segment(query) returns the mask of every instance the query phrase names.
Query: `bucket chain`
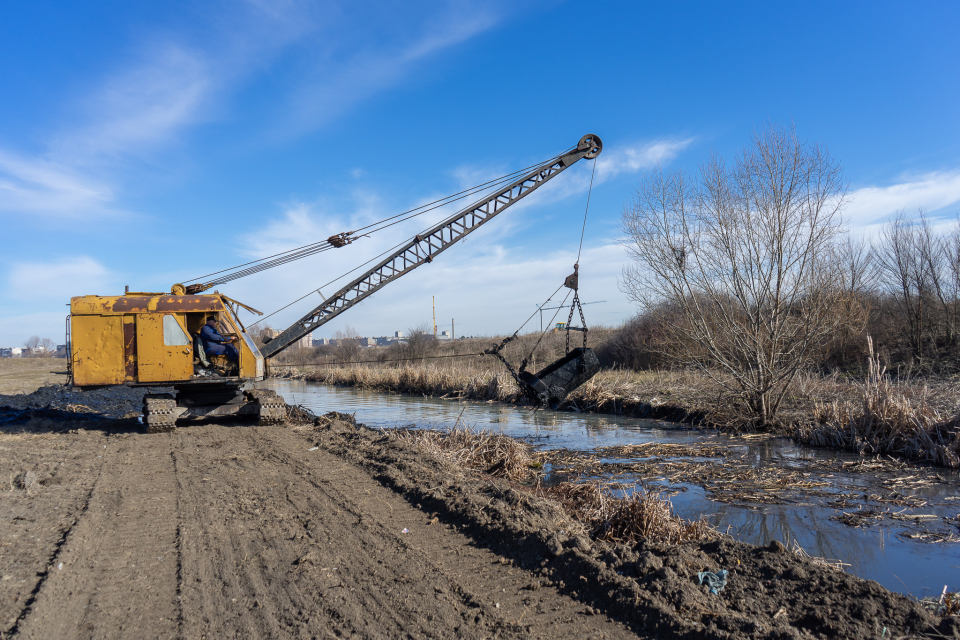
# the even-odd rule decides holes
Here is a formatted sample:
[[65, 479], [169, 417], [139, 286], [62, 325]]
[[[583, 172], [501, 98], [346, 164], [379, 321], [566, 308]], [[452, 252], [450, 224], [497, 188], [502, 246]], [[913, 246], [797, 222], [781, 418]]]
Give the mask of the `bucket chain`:
[[566, 327], [566, 353], [570, 353], [570, 339], [571, 323], [573, 318], [574, 308], [578, 309], [581, 320], [583, 336], [583, 348], [587, 348], [587, 336], [588, 330], [581, 304], [579, 300], [578, 291], [575, 291], [570, 310]]

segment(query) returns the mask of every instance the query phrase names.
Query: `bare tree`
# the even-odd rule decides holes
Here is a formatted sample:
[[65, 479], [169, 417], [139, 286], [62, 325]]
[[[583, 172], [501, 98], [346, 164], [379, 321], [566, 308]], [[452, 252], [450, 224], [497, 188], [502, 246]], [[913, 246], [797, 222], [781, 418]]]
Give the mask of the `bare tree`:
[[334, 352], [335, 359], [340, 363], [357, 362], [361, 354], [361, 349], [358, 332], [347, 324], [343, 330], [338, 330], [334, 336], [337, 342]]
[[931, 286], [929, 269], [920, 249], [925, 236], [904, 211], [899, 211], [895, 219], [888, 224], [883, 230], [877, 251], [879, 273], [881, 280], [896, 298], [901, 312], [909, 329], [909, 343], [915, 354], [922, 351], [929, 313], [930, 291]]
[[408, 329], [408, 336], [402, 350], [403, 357], [408, 358], [421, 359], [432, 354], [436, 345], [436, 339], [430, 326], [425, 323], [422, 323], [415, 327]]
[[662, 353], [678, 364], [697, 368], [743, 399], [761, 424], [772, 423], [790, 382], [832, 338], [840, 326], [862, 323], [864, 314], [849, 302], [849, 295], [834, 277], [842, 232], [840, 213], [846, 190], [840, 167], [822, 146], [801, 143], [794, 131], [772, 126], [754, 135], [751, 142], [730, 165], [714, 154], [690, 181], [681, 171], [668, 175], [657, 169], [641, 182], [633, 206], [624, 211], [621, 221], [622, 241], [634, 262], [623, 270], [620, 288], [650, 313], [672, 310], [674, 318], [657, 323], [663, 333]]
[[56, 343], [52, 339], [48, 338], [42, 338], [39, 346], [43, 348], [43, 355], [48, 356], [52, 356], [56, 354]]
[[247, 329], [247, 334], [251, 336], [254, 342], [258, 347], [262, 347], [268, 342], [273, 339], [278, 332], [269, 323], [263, 322], [258, 322]]
[[937, 307], [935, 330], [944, 344], [951, 345], [955, 343], [957, 324], [957, 310], [956, 306], [957, 294], [951, 261], [953, 247], [949, 238], [936, 232], [922, 209], [919, 212], [917, 227], [917, 250], [923, 267], [928, 275], [931, 293]]

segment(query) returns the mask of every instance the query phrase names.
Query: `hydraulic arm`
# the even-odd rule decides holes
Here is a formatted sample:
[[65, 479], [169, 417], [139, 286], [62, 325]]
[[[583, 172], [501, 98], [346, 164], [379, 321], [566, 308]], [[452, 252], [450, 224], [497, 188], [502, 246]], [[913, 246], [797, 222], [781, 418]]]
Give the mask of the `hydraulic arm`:
[[537, 168], [486, 198], [462, 210], [415, 237], [389, 256], [335, 293], [261, 348], [262, 355], [268, 358], [280, 352], [393, 281], [423, 264], [431, 262], [436, 256], [581, 159], [598, 157], [602, 149], [602, 142], [598, 136], [589, 134], [582, 137], [574, 149]]

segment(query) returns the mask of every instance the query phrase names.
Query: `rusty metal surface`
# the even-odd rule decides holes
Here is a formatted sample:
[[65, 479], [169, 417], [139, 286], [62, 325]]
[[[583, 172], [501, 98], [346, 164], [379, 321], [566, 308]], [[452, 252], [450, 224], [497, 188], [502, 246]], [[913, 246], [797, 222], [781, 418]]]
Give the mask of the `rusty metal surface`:
[[417, 236], [394, 253], [331, 296], [263, 347], [263, 356], [273, 356], [369, 296], [390, 282], [408, 273], [419, 266], [433, 261], [435, 257], [519, 200], [525, 197], [582, 158], [595, 158], [602, 151], [602, 143], [598, 136], [589, 133], [581, 138], [576, 148], [539, 167], [504, 188], [464, 209]]
[[73, 347], [73, 384], [79, 386], [96, 386], [120, 384], [124, 381], [125, 373], [122, 317], [118, 316], [84, 315], [71, 315], [71, 336]]
[[340, 248], [349, 244], [354, 241], [350, 236], [352, 232], [344, 232], [339, 234], [335, 234], [329, 237], [327, 240], [332, 246], [336, 248]]
[[123, 315], [122, 320], [124, 359], [124, 373], [125, 381], [137, 381], [137, 375], [136, 326], [134, 315]]
[[[153, 313], [136, 314], [136, 334], [138, 373], [138, 382], [167, 382], [189, 379], [193, 374], [192, 344], [169, 346], [164, 343], [163, 320], [164, 316], [173, 314]], [[184, 328], [183, 317], [177, 319], [179, 325]]]
[[75, 297], [71, 299], [71, 314], [92, 314], [103, 315], [150, 312], [186, 312], [219, 311], [223, 309], [224, 305], [219, 296], [215, 295], [177, 296], [167, 295], [145, 296], [89, 296]]

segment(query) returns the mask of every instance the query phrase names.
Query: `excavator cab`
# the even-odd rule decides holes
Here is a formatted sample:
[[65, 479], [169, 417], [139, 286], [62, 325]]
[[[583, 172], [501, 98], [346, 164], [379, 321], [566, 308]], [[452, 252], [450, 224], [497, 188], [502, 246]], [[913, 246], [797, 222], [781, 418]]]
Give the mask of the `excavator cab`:
[[[148, 431], [165, 431], [173, 428], [177, 418], [250, 414], [259, 415], [261, 424], [277, 424], [285, 418], [285, 404], [272, 390], [243, 390], [243, 385], [264, 379], [264, 358], [237, 318], [229, 299], [216, 293], [204, 295], [172, 295], [156, 293], [128, 293], [121, 296], [79, 296], [71, 299], [69, 365], [73, 389], [85, 390], [114, 385], [170, 388], [171, 393], [149, 394], [144, 399], [144, 418]], [[199, 332], [210, 315], [217, 318], [220, 335], [239, 338], [234, 344], [239, 353], [238, 363], [228, 363], [225, 357], [207, 357], [200, 343]]]

